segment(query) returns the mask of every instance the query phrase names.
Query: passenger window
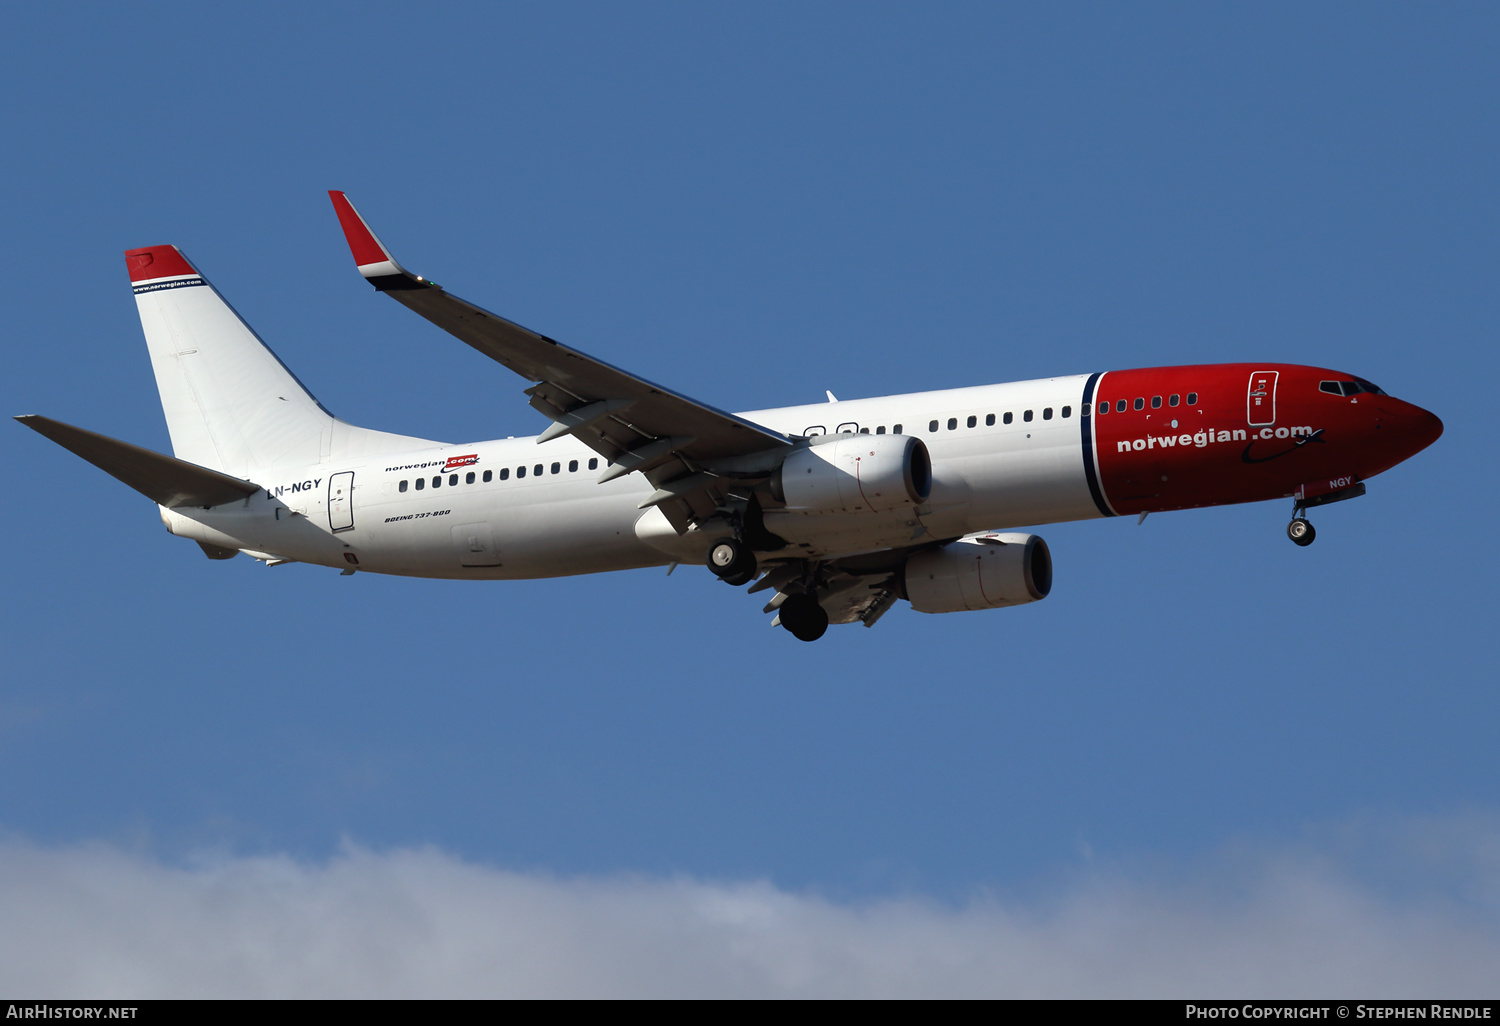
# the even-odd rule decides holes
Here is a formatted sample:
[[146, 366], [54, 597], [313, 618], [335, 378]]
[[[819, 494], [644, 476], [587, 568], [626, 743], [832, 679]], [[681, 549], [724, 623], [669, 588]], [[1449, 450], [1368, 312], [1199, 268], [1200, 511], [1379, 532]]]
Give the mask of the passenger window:
[[451, 486], [456, 486], [458, 483], [458, 476], [456, 473], [449, 476], [448, 484]]
[[570, 473], [575, 472], [579, 469], [579, 463], [576, 459], [570, 461], [568, 467]]
[[1013, 423], [1014, 416], [1012, 412], [1006, 412], [1003, 416], [1003, 423], [1007, 425]]
[[407, 492], [408, 488], [408, 480], [403, 480], [399, 482], [398, 489], [399, 492], [403, 493]]
[[544, 472], [544, 464], [536, 464], [533, 469], [533, 476], [542, 476]]
[[956, 430], [958, 423], [957, 418], [949, 418], [947, 426], [948, 430]]
[[476, 480], [476, 475], [473, 471], [466, 473], [465, 484], [474, 484]]
[[415, 480], [415, 490], [423, 490], [425, 486], [425, 478], [419, 478]]
[[1043, 413], [1043, 419], [1048, 420], [1052, 419], [1053, 415], [1053, 409], [1049, 407], [1050, 408], [1044, 408]]
[[1064, 406], [1061, 411], [1061, 415], [1063, 419], [1067, 419], [1071, 417], [1071, 413], [1072, 411], [1070, 406]]
[[863, 427], [859, 429], [859, 433], [862, 434], [868, 435], [870, 432], [868, 427]]
[[929, 432], [936, 432], [939, 426], [939, 422], [937, 420], [933, 420], [929, 422]]
[[591, 471], [597, 469], [598, 462], [598, 458], [591, 458], [588, 463], [588, 467]]
[[875, 433], [878, 435], [884, 435], [886, 432], [886, 427], [882, 425], [877, 427]]
[[1110, 412], [1110, 404], [1107, 400], [1099, 403], [1099, 413], [1102, 415]]
[[1195, 392], [1191, 392], [1187, 394], [1187, 405], [1191, 406], [1197, 404], [1198, 400], [1198, 394]]
[[1128, 405], [1128, 400], [1121, 399], [1116, 402], [1116, 412], [1126, 412]]
[[994, 426], [996, 422], [995, 414], [991, 413], [986, 416], [986, 426]]
[[1023, 420], [1028, 423], [1033, 421], [1033, 410], [1026, 410], [1023, 414]]
[[484, 483], [490, 483], [493, 478], [493, 473], [490, 469], [483, 472], [482, 479]]
[[1159, 409], [1162, 405], [1162, 397], [1158, 395], [1159, 396], [1152, 396], [1151, 405], [1153, 409]]
[[434, 476], [432, 479], [432, 485], [435, 489], [442, 485], [442, 476]]
[[1145, 405], [1143, 397], [1137, 397], [1134, 401], [1134, 409], [1138, 411], [1142, 410]]
[[897, 422], [892, 429], [892, 433], [898, 435], [902, 434], [903, 430], [903, 425]]
[[968, 428], [973, 428], [977, 426], [977, 417], [971, 414], [967, 419], [966, 424]]
[[1180, 403], [1180, 394], [1172, 394], [1169, 398], [1169, 407], [1177, 407]]
[[505, 481], [509, 479], [510, 473], [510, 468], [501, 468], [499, 475], [500, 481]]
[[521, 466], [517, 468], [516, 475], [519, 480], [526, 477], [527, 468], [525, 466]]

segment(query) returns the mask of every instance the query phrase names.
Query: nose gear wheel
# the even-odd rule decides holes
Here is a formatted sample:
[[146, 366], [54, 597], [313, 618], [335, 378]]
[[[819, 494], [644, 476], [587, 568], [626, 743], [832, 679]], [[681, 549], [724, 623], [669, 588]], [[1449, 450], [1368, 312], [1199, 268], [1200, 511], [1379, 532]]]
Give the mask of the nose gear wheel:
[[1287, 534], [1290, 540], [1296, 544], [1303, 547], [1310, 545], [1315, 540], [1316, 532], [1312, 524], [1307, 520], [1299, 516], [1293, 519], [1287, 527]]

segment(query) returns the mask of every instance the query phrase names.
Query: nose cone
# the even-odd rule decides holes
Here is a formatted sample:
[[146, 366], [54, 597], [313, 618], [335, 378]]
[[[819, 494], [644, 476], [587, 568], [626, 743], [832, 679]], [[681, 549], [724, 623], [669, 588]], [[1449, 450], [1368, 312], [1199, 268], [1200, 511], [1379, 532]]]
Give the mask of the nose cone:
[[1442, 421], [1434, 414], [1422, 408], [1413, 406], [1412, 408], [1415, 414], [1414, 422], [1409, 429], [1416, 447], [1413, 452], [1420, 451], [1433, 443], [1442, 435], [1444, 428]]
[[1387, 444], [1395, 448], [1395, 462], [1403, 461], [1434, 443], [1443, 434], [1443, 423], [1436, 415], [1420, 407], [1399, 400], [1389, 401], [1389, 397], [1385, 397], [1387, 401], [1381, 404], [1382, 419], [1386, 422], [1391, 433], [1387, 439]]

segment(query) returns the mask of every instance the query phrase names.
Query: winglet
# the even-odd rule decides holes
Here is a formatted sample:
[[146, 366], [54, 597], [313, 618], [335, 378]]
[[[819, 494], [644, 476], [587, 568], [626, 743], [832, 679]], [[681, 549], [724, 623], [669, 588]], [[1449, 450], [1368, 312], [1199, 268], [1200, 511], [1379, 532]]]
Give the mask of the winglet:
[[419, 277], [412, 275], [399, 265], [358, 213], [342, 191], [330, 190], [329, 194], [354, 259], [361, 274], [380, 291], [403, 288], [423, 287], [428, 284]]

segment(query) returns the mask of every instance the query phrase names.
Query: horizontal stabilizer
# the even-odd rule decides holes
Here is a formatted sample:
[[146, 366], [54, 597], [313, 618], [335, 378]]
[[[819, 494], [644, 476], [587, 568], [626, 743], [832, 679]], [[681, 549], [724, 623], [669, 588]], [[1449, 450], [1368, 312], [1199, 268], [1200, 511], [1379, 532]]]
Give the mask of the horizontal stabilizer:
[[212, 507], [244, 499], [258, 491], [260, 486], [197, 465], [37, 415], [24, 415], [15, 419], [84, 459], [159, 504], [168, 507]]

